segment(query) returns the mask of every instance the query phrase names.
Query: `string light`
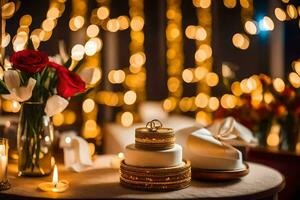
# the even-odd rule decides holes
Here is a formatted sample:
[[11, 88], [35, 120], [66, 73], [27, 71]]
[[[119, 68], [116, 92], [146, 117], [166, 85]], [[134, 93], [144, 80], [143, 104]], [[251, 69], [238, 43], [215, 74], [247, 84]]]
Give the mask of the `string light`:
[[[183, 54], [182, 37], [182, 21], [181, 4], [181, 0], [167, 0], [167, 8], [166, 12], [167, 22], [166, 34], [167, 46], [167, 65], [168, 79], [167, 83], [168, 89], [168, 98], [164, 101], [163, 106], [164, 109], [169, 112], [173, 111], [177, 106], [181, 105], [181, 110], [186, 110], [185, 102], [178, 103], [179, 99], [181, 98], [183, 89], [182, 84], [182, 79], [187, 82], [191, 82], [193, 79], [193, 73], [188, 69], [183, 72], [183, 66], [184, 58]], [[193, 34], [196, 35], [196, 33]]]

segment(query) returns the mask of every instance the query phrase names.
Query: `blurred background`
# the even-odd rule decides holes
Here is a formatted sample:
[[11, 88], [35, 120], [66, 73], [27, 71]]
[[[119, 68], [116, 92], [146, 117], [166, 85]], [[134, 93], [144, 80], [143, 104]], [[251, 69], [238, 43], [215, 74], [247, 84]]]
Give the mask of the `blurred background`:
[[[81, 69], [88, 67], [96, 68], [97, 72], [93, 78], [93, 85], [95, 89], [86, 95], [80, 95], [72, 101], [67, 110], [53, 117], [53, 122], [59, 132], [73, 130], [89, 141], [92, 154], [97, 153], [117, 153], [117, 151], [105, 146], [105, 141], [126, 140], [123, 132], [132, 131], [132, 127], [144, 125], [150, 118], [158, 118], [167, 124], [173, 125], [175, 129], [195, 122], [208, 126], [218, 119], [231, 116], [252, 130], [259, 141], [259, 147], [253, 148], [248, 154], [248, 159], [270, 165], [282, 171], [287, 177], [288, 184], [292, 185], [289, 191], [285, 191], [285, 197], [296, 197], [297, 180], [300, 175], [295, 173], [299, 168], [300, 139], [299, 135], [300, 125], [300, 47], [300, 2], [295, 0], [131, 0], [94, 0], [2, 1], [2, 41], [2, 55], [9, 55], [14, 51], [25, 49], [28, 38], [32, 40], [34, 47], [46, 52], [58, 62], [65, 62], [70, 56], [74, 62], [81, 62]], [[17, 103], [1, 99], [2, 124], [7, 130], [12, 125], [13, 113], [18, 113], [21, 106]], [[289, 160], [290, 169], [284, 165], [284, 160]]]

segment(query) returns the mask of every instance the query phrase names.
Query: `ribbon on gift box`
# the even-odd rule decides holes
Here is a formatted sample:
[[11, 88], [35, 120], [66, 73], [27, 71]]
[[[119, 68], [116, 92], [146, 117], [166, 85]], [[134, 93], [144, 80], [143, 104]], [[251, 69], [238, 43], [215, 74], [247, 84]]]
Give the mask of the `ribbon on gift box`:
[[63, 132], [60, 138], [60, 145], [59, 143], [60, 148], [63, 148], [64, 154], [64, 163], [66, 167], [76, 172], [80, 172], [86, 168], [92, 165], [91, 155], [90, 157], [88, 142], [82, 138], [76, 135], [76, 133], [72, 131], [68, 132]]

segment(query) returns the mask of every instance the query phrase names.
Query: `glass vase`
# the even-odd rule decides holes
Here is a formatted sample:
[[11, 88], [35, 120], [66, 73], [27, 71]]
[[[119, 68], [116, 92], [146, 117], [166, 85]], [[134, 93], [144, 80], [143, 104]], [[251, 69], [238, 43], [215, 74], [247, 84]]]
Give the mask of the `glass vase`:
[[18, 161], [18, 166], [19, 176], [45, 176], [50, 174], [53, 166], [51, 162], [53, 154], [53, 140], [54, 134], [53, 127], [51, 119], [44, 113], [44, 109], [45, 105], [43, 103], [35, 102], [26, 102], [22, 104], [18, 129], [18, 152], [19, 156]]

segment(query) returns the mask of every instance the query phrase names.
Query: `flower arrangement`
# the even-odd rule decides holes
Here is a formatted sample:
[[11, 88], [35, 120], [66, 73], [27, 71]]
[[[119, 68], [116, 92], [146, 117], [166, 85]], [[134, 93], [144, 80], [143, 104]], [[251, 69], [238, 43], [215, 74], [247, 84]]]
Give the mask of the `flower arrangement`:
[[80, 65], [72, 66], [73, 70], [69, 70], [72, 62], [70, 61], [63, 65], [50, 61], [46, 53], [36, 50], [26, 49], [13, 53], [10, 57], [11, 67], [5, 70], [2, 65], [3, 73], [3, 80], [0, 80], [0, 92], [5, 99], [20, 102], [22, 106], [18, 131], [19, 167], [19, 171], [20, 175], [30, 175], [37, 176], [50, 174], [52, 170], [52, 166], [51, 162], [52, 154], [53, 128], [51, 125], [51, 117], [56, 114], [61, 112], [66, 108], [71, 97], [86, 92], [95, 69], [89, 68], [85, 69], [78, 73], [77, 72]]
[[278, 144], [269, 141], [270, 145], [276, 145], [283, 149], [288, 149], [294, 151], [299, 138], [300, 126], [300, 76], [296, 72], [292, 72], [293, 76], [289, 78], [289, 81], [284, 81], [279, 78], [273, 80], [268, 76], [263, 74], [250, 76], [251, 77], [240, 82], [235, 82], [235, 88], [233, 83], [230, 88], [235, 97], [237, 103], [235, 107], [228, 109], [221, 107], [215, 112], [215, 118], [222, 118], [226, 116], [232, 116], [256, 133], [261, 145], [267, 145], [267, 139], [269, 134], [277, 134], [279, 137]]

